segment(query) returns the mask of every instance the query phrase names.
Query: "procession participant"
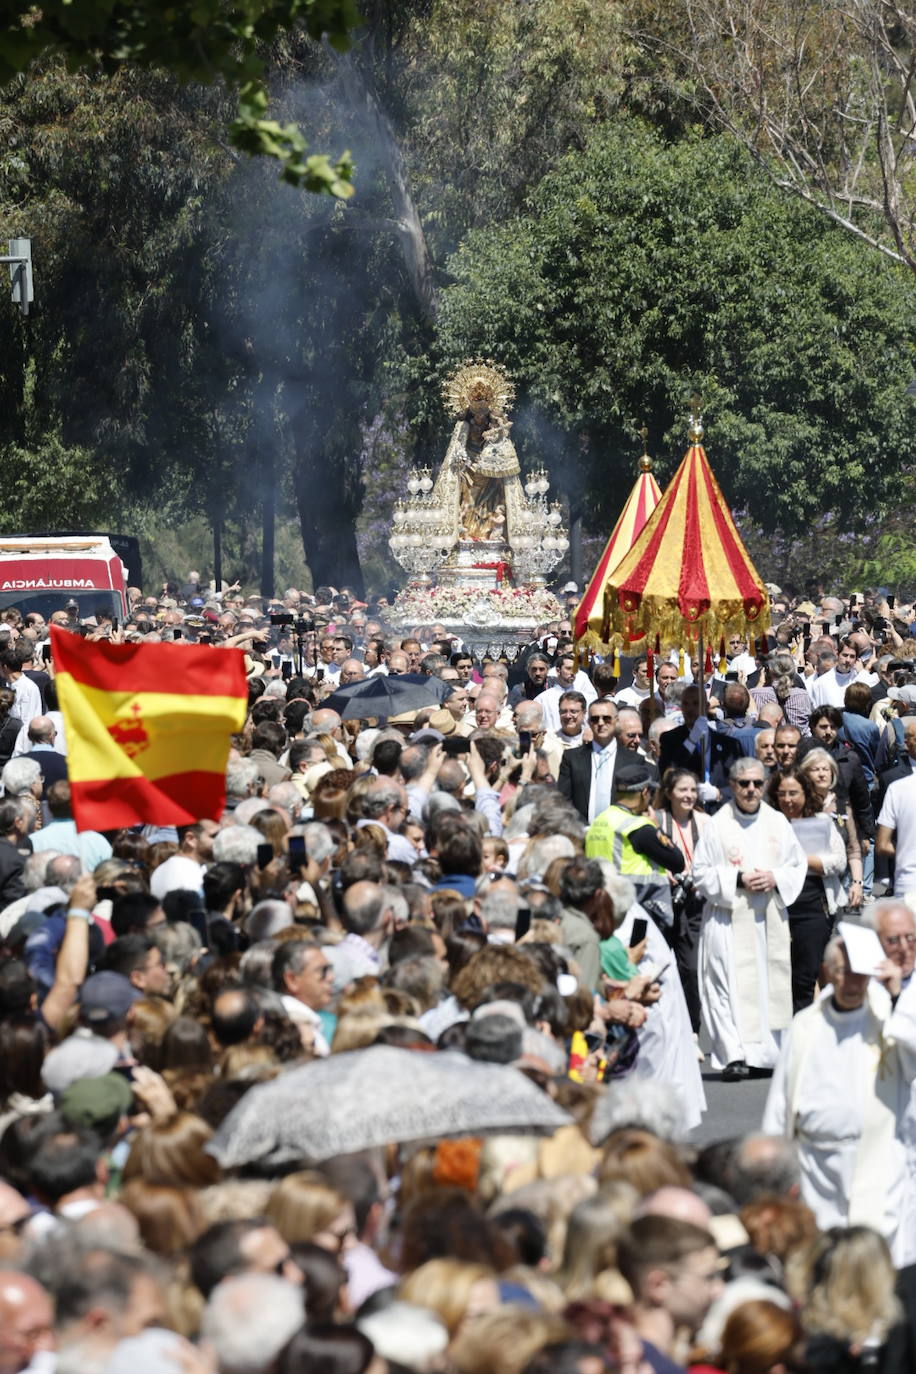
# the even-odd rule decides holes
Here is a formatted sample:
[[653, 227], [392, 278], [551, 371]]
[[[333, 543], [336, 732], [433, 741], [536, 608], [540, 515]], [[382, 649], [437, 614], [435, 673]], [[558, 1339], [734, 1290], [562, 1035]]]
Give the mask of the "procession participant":
[[748, 1078], [751, 1068], [766, 1069], [775, 1065], [782, 1033], [792, 1016], [790, 946], [787, 908], [800, 894], [807, 869], [805, 854], [785, 817], [762, 804], [765, 782], [763, 766], [756, 760], [741, 758], [734, 763], [729, 776], [734, 799], [719, 809], [701, 834], [692, 865], [697, 889], [706, 900], [700, 939], [699, 970], [703, 1018], [712, 1041], [712, 1061], [726, 1082]]
[[[877, 858], [894, 862], [894, 893], [916, 908], [916, 771], [911, 771], [909, 776], [903, 776], [890, 783], [885, 794], [878, 820], [876, 846]], [[904, 724], [907, 759], [916, 759], [916, 717], [908, 717]]]
[[868, 680], [867, 675], [861, 672], [858, 664], [856, 646], [845, 638], [836, 652], [826, 648], [818, 654], [818, 675], [808, 685], [808, 692], [814, 708], [826, 705], [832, 706], [839, 710], [843, 710], [846, 688], [854, 682]]
[[631, 685], [617, 692], [615, 698], [619, 707], [629, 707], [637, 710], [643, 701], [650, 696], [651, 686], [648, 675], [648, 657], [644, 655], [633, 660], [633, 679]]
[[653, 802], [653, 815], [661, 830], [684, 855], [685, 868], [682, 874], [670, 877], [674, 918], [672, 945], [689, 1013], [694, 1040], [698, 1042], [701, 1014], [697, 971], [700, 927], [702, 923], [703, 902], [695, 888], [692, 870], [693, 860], [701, 831], [709, 822], [708, 815], [697, 810], [698, 796], [696, 777], [688, 770], [671, 768], [662, 778]]
[[[826, 945], [830, 935], [832, 922], [839, 908], [847, 902], [840, 878], [848, 866], [845, 843], [831, 817], [822, 812], [820, 798], [810, 781], [802, 771], [792, 768], [782, 772], [774, 772], [768, 783], [765, 799], [805, 834], [807, 820], [819, 817], [821, 835], [806, 853], [807, 871], [801, 894], [788, 908], [791, 944], [793, 1010], [796, 1014], [811, 1004]], [[858, 860], [859, 893], [861, 897], [861, 860]]]
[[574, 690], [582, 694], [585, 705], [597, 695], [594, 687], [586, 674], [576, 668], [575, 655], [571, 652], [560, 654], [555, 671], [554, 682], [537, 698], [543, 712], [546, 728], [559, 733], [561, 723], [559, 714], [561, 699], [567, 692]]
[[638, 901], [649, 904], [650, 913], [659, 918], [663, 925], [671, 926], [673, 918], [668, 873], [682, 873], [685, 866], [684, 854], [665, 837], [650, 814], [652, 779], [649, 769], [639, 761], [618, 763], [614, 780], [614, 802], [594, 819], [585, 836], [585, 852], [588, 857], [608, 860], [616, 870], [634, 883]]
[[671, 767], [685, 768], [694, 773], [700, 783], [700, 800], [710, 808], [721, 802], [728, 784], [729, 769], [735, 760], [744, 755], [739, 743], [720, 731], [709, 728], [709, 722], [701, 718], [699, 686], [689, 685], [682, 693], [681, 704], [684, 724], [667, 732], [661, 739], [659, 765], [662, 775]]
[[797, 1015], [785, 1037], [773, 1077], [763, 1117], [763, 1131], [796, 1140], [799, 1152], [802, 1200], [812, 1209], [820, 1229], [861, 1225], [875, 1228], [893, 1246], [905, 1193], [905, 1152], [897, 1130], [903, 1084], [899, 1054], [889, 1046], [885, 1032], [891, 1002], [882, 987], [869, 994], [870, 975], [853, 973], [844, 941], [835, 936], [826, 947], [822, 980], [827, 985], [815, 1003]]
[[563, 758], [576, 751], [564, 751], [562, 744], [554, 733], [545, 729], [542, 711], [537, 701], [521, 700], [513, 709], [513, 722], [516, 732], [529, 732], [531, 746], [537, 750], [543, 750], [549, 761], [550, 773], [554, 779], [558, 779]]
[[577, 691], [571, 690], [563, 693], [560, 699], [558, 713], [560, 726], [557, 737], [563, 749], [567, 750], [589, 743], [590, 733], [585, 717], [587, 704], [585, 696]]
[[[671, 962], [670, 948], [660, 927], [634, 897], [634, 889], [630, 881], [614, 871], [606, 860], [600, 860], [604, 875], [605, 888], [611, 900], [617, 940], [626, 952], [634, 948], [633, 929], [636, 920], [646, 920], [646, 936], [643, 946], [636, 946], [632, 955], [637, 961], [635, 972], [649, 983], [650, 992], [658, 994], [648, 999], [648, 1016], [639, 1030], [639, 1052], [633, 1074], [634, 1078], [667, 1084], [677, 1094], [681, 1128], [685, 1133], [699, 1127], [707, 1106], [684, 990]], [[607, 970], [602, 944], [603, 967]]]
[[550, 666], [550, 660], [548, 656], [539, 652], [530, 655], [525, 666], [526, 675], [524, 680], [513, 687], [509, 693], [508, 704], [513, 707], [523, 700], [532, 700], [542, 694], [547, 689], [547, 679]]
[[618, 758], [629, 758], [619, 750], [615, 732], [618, 715], [616, 706], [611, 700], [598, 698], [592, 703], [588, 712], [588, 724], [592, 734], [591, 742], [563, 751], [556, 782], [560, 792], [577, 810], [584, 820], [591, 822], [611, 804], [614, 776]]

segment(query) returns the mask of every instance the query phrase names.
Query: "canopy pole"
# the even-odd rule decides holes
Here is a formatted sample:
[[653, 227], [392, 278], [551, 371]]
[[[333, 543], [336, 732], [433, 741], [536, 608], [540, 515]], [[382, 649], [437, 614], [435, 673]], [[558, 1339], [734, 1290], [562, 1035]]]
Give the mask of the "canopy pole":
[[[702, 621], [698, 627], [698, 665], [700, 708], [700, 719], [707, 720], [707, 701], [705, 683], [705, 647]], [[709, 754], [707, 745], [708, 733], [704, 730], [701, 739], [701, 770], [704, 782], [709, 782]]]

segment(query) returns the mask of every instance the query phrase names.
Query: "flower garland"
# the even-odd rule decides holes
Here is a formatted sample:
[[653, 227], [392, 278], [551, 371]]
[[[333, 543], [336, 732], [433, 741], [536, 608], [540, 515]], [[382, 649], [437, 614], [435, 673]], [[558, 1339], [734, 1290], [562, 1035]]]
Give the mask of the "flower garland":
[[560, 618], [563, 610], [556, 597], [544, 588], [503, 587], [484, 589], [477, 587], [447, 586], [423, 586], [412, 584], [398, 595], [391, 609], [391, 620], [415, 622], [454, 621], [466, 624], [494, 625], [515, 621], [539, 623]]

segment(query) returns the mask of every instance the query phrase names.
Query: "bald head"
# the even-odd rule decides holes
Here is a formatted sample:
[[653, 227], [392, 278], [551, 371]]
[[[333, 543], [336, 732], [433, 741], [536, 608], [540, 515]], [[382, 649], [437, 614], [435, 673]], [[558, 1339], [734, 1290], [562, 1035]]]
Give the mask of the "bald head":
[[634, 1213], [634, 1219], [646, 1216], [660, 1216], [690, 1223], [708, 1231], [712, 1215], [708, 1206], [699, 1196], [689, 1189], [675, 1186], [664, 1186], [644, 1197], [637, 1206]]
[[54, 1350], [55, 1346], [53, 1327], [54, 1315], [51, 1300], [47, 1292], [36, 1280], [25, 1274], [10, 1270], [2, 1270], [0, 1274], [0, 1374], [18, 1374], [28, 1368], [37, 1352]]
[[53, 721], [48, 716], [36, 716], [31, 720], [28, 730], [28, 739], [35, 744], [53, 744], [56, 737], [56, 728]]
[[485, 728], [490, 728], [495, 725], [501, 709], [501, 703], [495, 695], [488, 691], [479, 693], [476, 703], [475, 713], [478, 726]]
[[341, 716], [335, 711], [328, 708], [321, 708], [312, 713], [312, 732], [332, 735], [339, 731], [341, 724]]
[[445, 759], [440, 768], [437, 778], [437, 789], [454, 796], [459, 795], [463, 790], [467, 782], [467, 775], [462, 765], [455, 759]]
[[759, 708], [758, 715], [758, 720], [775, 729], [783, 720], [783, 709], [777, 702], [766, 702]]

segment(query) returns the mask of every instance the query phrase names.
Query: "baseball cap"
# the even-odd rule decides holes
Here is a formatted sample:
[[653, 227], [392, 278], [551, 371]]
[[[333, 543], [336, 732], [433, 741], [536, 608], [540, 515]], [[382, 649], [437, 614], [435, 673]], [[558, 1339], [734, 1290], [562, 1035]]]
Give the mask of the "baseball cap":
[[121, 1117], [129, 1111], [133, 1098], [132, 1088], [126, 1079], [121, 1073], [109, 1072], [104, 1075], [79, 1079], [68, 1087], [61, 1096], [60, 1107], [61, 1114], [70, 1126], [85, 1126], [104, 1136], [110, 1135], [116, 1128]]
[[901, 702], [910, 706], [916, 705], [916, 684], [906, 684], [898, 688], [890, 688], [888, 692], [888, 699]]
[[104, 1024], [110, 1020], [119, 1020], [125, 1016], [132, 1005], [142, 995], [133, 986], [126, 976], [113, 971], [103, 971], [91, 975], [82, 985], [78, 996], [84, 1020], [95, 1025]]
[[652, 784], [653, 779], [650, 770], [643, 764], [636, 763], [632, 764], [624, 764], [615, 771], [614, 786], [616, 792], [632, 793], [641, 791]]

